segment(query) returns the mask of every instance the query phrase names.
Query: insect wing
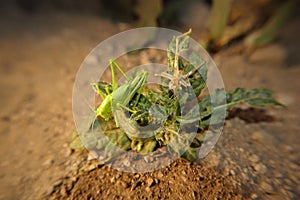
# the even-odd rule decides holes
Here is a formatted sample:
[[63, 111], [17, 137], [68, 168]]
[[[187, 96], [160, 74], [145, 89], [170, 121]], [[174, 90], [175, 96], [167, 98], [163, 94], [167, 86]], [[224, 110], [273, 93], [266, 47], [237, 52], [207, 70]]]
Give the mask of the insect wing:
[[112, 111], [117, 125], [118, 127], [118, 119], [116, 115], [116, 110], [122, 107], [124, 107], [123, 108], [127, 106], [136, 93], [137, 92], [142, 89], [145, 83], [147, 76], [147, 72], [144, 72], [140, 74], [131, 81], [129, 83], [122, 85], [115, 90], [112, 94]]

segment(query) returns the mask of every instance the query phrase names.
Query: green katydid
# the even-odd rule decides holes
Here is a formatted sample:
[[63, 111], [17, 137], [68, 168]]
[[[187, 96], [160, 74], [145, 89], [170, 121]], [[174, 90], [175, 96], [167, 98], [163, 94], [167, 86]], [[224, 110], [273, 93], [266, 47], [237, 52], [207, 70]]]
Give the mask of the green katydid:
[[[118, 64], [116, 61], [110, 60], [110, 66], [112, 74], [112, 85], [103, 82], [93, 83], [94, 88], [97, 94], [101, 96], [103, 100], [101, 104], [96, 108], [96, 117], [100, 116], [106, 120], [111, 119], [111, 114], [112, 112], [117, 127], [119, 127], [119, 123], [116, 114], [116, 110], [122, 108], [132, 111], [126, 107], [138, 91], [139, 97], [141, 90], [142, 90], [147, 78], [147, 72], [142, 72], [132, 79], [127, 76], [122, 68]], [[114, 66], [118, 69], [127, 80], [127, 82], [119, 87], [118, 88]], [[135, 101], [138, 102], [139, 98]]]

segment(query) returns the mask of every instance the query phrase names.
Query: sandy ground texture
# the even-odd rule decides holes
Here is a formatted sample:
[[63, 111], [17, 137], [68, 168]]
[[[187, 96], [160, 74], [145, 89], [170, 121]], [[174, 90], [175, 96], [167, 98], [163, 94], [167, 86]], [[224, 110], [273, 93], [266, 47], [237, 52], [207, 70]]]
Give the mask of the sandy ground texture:
[[[227, 89], [231, 90], [237, 87], [253, 88], [262, 87], [273, 89], [275, 97], [287, 106], [286, 108], [269, 107], [263, 110], [240, 108], [243, 110], [236, 110], [226, 122], [224, 132], [213, 151], [204, 159], [194, 164], [179, 160], [167, 167], [154, 172], [133, 174], [114, 170], [88, 161], [88, 152], [72, 152], [69, 147], [69, 139], [74, 126], [72, 114], [72, 89], [77, 70], [85, 57], [99, 42], [129, 27], [125, 24], [117, 23], [104, 18], [86, 15], [55, 13], [40, 13], [29, 15], [22, 13], [13, 13], [9, 15], [1, 13], [0, 22], [0, 135], [0, 159], [0, 199], [207, 199], [300, 199], [300, 162], [299, 158], [300, 102], [299, 84], [300, 60], [298, 53], [300, 45], [299, 36], [300, 32], [299, 19], [292, 20], [286, 27], [278, 41], [251, 53], [243, 51], [238, 43], [214, 55], [215, 60], [221, 72]], [[85, 166], [91, 166], [84, 172], [79, 169]], [[191, 36], [197, 39], [197, 34]]]

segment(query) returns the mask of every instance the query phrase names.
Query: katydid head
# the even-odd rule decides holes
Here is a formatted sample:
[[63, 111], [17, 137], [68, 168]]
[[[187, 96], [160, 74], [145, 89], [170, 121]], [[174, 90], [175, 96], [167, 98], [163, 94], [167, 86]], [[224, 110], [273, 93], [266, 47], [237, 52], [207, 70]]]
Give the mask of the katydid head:
[[101, 81], [99, 82], [92, 82], [91, 85], [96, 94], [98, 94], [103, 99], [105, 99], [106, 96], [112, 93], [112, 88], [111, 84], [110, 84], [106, 82]]

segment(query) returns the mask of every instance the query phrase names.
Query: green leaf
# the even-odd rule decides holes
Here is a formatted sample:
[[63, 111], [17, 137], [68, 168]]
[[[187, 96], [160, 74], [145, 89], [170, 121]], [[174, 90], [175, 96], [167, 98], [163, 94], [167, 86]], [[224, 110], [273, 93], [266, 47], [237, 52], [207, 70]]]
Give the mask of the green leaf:
[[197, 148], [193, 148], [189, 147], [181, 156], [182, 158], [190, 162], [194, 162], [197, 161], [198, 158], [197, 153]]
[[[206, 87], [207, 73], [208, 72], [207, 63], [205, 63], [201, 68], [196, 71], [193, 75], [189, 77], [189, 80], [192, 86], [196, 96], [198, 96], [200, 95], [202, 90]], [[198, 54], [192, 53], [189, 58], [189, 64], [184, 68], [185, 74], [186, 74], [193, 70], [199, 66], [205, 61], [197, 55]]]
[[[227, 111], [234, 106], [238, 104], [244, 103], [250, 106], [259, 107], [263, 107], [269, 105], [284, 106], [280, 103], [272, 98], [272, 91], [268, 89], [255, 88], [255, 89], [248, 90], [241, 88], [237, 88], [231, 93], [225, 91], [224, 89], [218, 89], [209, 95], [199, 101], [200, 115], [201, 120], [199, 126], [200, 129], [205, 129], [209, 124], [213, 125], [214, 124], [222, 123], [228, 113]], [[225, 95], [226, 98], [224, 98], [224, 93]]]
[[70, 147], [73, 149], [84, 149], [85, 147], [85, 146], [82, 142], [79, 136], [80, 134], [84, 135], [84, 134], [89, 132], [91, 128], [95, 125], [96, 127], [98, 124], [98, 122], [95, 123], [95, 115], [93, 112], [89, 114], [77, 128], [73, 131], [71, 136]]
[[251, 90], [246, 90], [241, 88], [237, 88], [232, 92], [230, 96], [232, 97], [231, 101], [226, 103], [229, 105], [229, 108], [239, 103], [245, 103], [251, 106], [259, 107], [263, 107], [269, 105], [274, 105], [283, 106], [283, 105], [271, 97], [273, 92], [271, 90], [267, 89], [256, 88]]
[[[167, 51], [168, 63], [169, 67], [173, 68], [174, 66], [174, 62], [176, 50], [176, 40], [178, 37], [178, 47], [177, 51], [178, 55], [179, 56], [182, 51], [188, 50], [189, 46], [189, 38], [190, 38], [189, 34], [191, 30], [189, 30], [189, 31], [183, 34], [176, 37], [174, 36], [170, 43]], [[183, 69], [183, 63], [181, 59], [179, 57], [178, 61], [179, 69]]]
[[157, 141], [155, 140], [149, 140], [145, 142], [142, 148], [139, 152], [139, 153], [144, 154], [148, 154], [152, 153], [155, 149], [157, 145]]
[[131, 146], [131, 141], [125, 133], [120, 129], [112, 129], [114, 130], [109, 130], [105, 132], [105, 134], [107, 137], [109, 141], [109, 142], [114, 144], [120, 148], [124, 150], [129, 150]]
[[275, 105], [283, 106], [281, 105], [283, 104], [281, 104], [274, 99], [272, 98], [264, 98], [266, 99], [258, 98], [253, 98], [255, 99], [250, 99], [245, 101], [245, 103], [249, 104], [251, 106], [257, 107], [261, 107], [272, 104]]
[[85, 147], [80, 138], [76, 130], [75, 130], [72, 132], [70, 145], [71, 149], [75, 149], [73, 150], [80, 149], [85, 149]]
[[168, 48], [168, 52], [171, 52], [175, 53], [176, 51], [176, 38], [180, 38], [178, 40], [178, 52], [180, 55], [180, 52], [187, 50], [188, 50], [189, 46], [189, 40], [190, 36], [188, 35], [186, 35], [182, 37], [179, 37], [182, 35], [180, 35], [176, 37], [173, 37], [172, 41], [170, 43]]
[[[203, 60], [199, 55], [194, 52], [192, 52], [188, 59], [191, 66], [192, 65], [194, 69], [194, 66], [200, 66], [198, 65], [202, 64]], [[190, 69], [188, 70], [186, 71], [188, 71], [192, 70]], [[189, 67], [188, 65], [187, 68]]]

